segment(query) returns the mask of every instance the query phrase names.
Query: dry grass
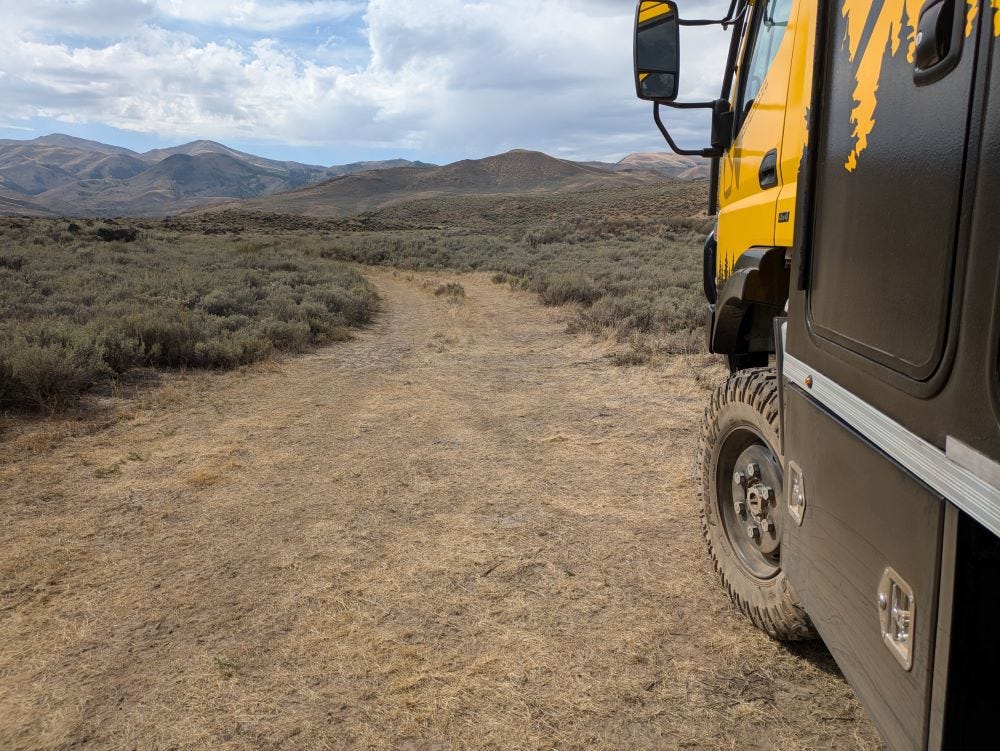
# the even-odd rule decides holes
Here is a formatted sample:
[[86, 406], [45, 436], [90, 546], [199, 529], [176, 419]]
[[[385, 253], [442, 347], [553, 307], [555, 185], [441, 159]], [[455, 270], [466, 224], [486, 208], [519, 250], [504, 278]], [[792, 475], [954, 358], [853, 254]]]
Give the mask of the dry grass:
[[[25, 454], [0, 466], [0, 743], [3, 749], [105, 748], [324, 749], [879, 748], [878, 739], [826, 652], [816, 645], [789, 649], [771, 641], [733, 612], [715, 581], [699, 538], [690, 463], [707, 392], [721, 373], [708, 357], [675, 355], [652, 367], [615, 368], [608, 343], [566, 335], [565, 313], [475, 275], [461, 277], [466, 301], [458, 307], [420, 286], [428, 276], [372, 272], [387, 313], [358, 339], [272, 367], [168, 379], [170, 398], [140, 400], [120, 421], [91, 432], [44, 419], [14, 430]], [[119, 471], [99, 480], [93, 470], [112, 466]]]

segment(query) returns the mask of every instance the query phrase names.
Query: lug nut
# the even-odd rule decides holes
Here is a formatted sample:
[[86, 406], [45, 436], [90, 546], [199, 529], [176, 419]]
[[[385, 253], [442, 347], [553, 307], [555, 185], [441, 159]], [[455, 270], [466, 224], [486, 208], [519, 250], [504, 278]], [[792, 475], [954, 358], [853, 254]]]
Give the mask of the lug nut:
[[747, 466], [747, 470], [746, 471], [749, 478], [755, 478], [759, 477], [759, 466], [755, 463], [750, 462]]
[[759, 533], [758, 529], [752, 524], [748, 524], [746, 528], [747, 534], [749, 538], [756, 540]]
[[769, 519], [765, 518], [760, 521], [760, 528], [762, 532], [769, 532], [772, 530], [773, 526]]
[[743, 473], [738, 470], [734, 472], [733, 479], [734, 483], [743, 486], [745, 483], [746, 479]]
[[746, 511], [746, 505], [744, 501], [740, 500], [734, 500], [734, 508], [736, 513], [741, 516], [745, 515]]
[[760, 491], [762, 497], [764, 501], [770, 502], [773, 498], [774, 494], [771, 488], [767, 486], [763, 486]]

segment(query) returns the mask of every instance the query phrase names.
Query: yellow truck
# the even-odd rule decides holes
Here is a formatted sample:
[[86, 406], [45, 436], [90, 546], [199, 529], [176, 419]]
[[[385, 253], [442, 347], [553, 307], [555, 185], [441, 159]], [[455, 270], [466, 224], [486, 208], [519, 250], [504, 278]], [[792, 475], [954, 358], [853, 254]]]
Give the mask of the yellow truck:
[[[655, 122], [672, 150], [711, 159], [709, 213], [717, 219], [704, 253], [708, 348], [727, 358], [731, 373], [707, 405], [699, 448], [699, 487], [704, 536], [714, 565], [735, 606], [775, 639], [823, 638], [891, 749], [997, 748], [993, 713], [1000, 708], [1000, 205], [1000, 0], [733, 0], [722, 19], [682, 18], [676, 3], [643, 1], [635, 16], [635, 84], [638, 97], [653, 102]], [[710, 102], [681, 102], [681, 27], [713, 24], [731, 32], [729, 54], [719, 62], [720, 95]], [[706, 109], [713, 123], [704, 148], [684, 149], [671, 136], [665, 110]]]

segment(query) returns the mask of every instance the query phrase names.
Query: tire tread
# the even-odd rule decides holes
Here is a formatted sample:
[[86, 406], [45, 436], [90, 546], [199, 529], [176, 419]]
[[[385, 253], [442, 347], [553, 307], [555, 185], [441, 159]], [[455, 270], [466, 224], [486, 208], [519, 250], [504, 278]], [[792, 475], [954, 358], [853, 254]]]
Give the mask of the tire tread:
[[735, 607], [761, 629], [774, 638], [781, 640], [803, 640], [816, 638], [816, 632], [798, 598], [787, 581], [784, 572], [780, 572], [780, 596], [766, 601], [741, 583], [730, 569], [735, 564], [718, 553], [706, 510], [712, 502], [710, 485], [712, 448], [719, 437], [719, 417], [731, 403], [740, 403], [751, 407], [780, 435], [777, 377], [773, 368], [753, 368], [736, 372], [715, 390], [705, 410], [699, 441], [699, 456], [696, 479], [701, 497], [701, 521], [702, 533], [715, 570]]

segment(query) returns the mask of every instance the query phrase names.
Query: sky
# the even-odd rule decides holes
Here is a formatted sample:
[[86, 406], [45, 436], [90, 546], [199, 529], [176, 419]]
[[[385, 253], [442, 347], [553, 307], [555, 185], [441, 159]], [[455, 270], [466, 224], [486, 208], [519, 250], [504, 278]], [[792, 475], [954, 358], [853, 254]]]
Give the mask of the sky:
[[[628, 0], [125, 0], [0, 0], [0, 138], [28, 139], [56, 131], [143, 151], [204, 138], [267, 157], [325, 165], [398, 157], [443, 163], [521, 148], [537, 149], [562, 158], [614, 160], [634, 151], [661, 151], [666, 148], [652, 121], [651, 105], [635, 98], [632, 77], [632, 31], [635, 3]], [[702, 100], [717, 97], [729, 35], [717, 27], [704, 29], [682, 28], [681, 100]], [[708, 145], [708, 118], [705, 114], [668, 112], [667, 121], [678, 140], [690, 148]], [[682, 18], [717, 17], [725, 12], [726, 0], [679, 0]]]

